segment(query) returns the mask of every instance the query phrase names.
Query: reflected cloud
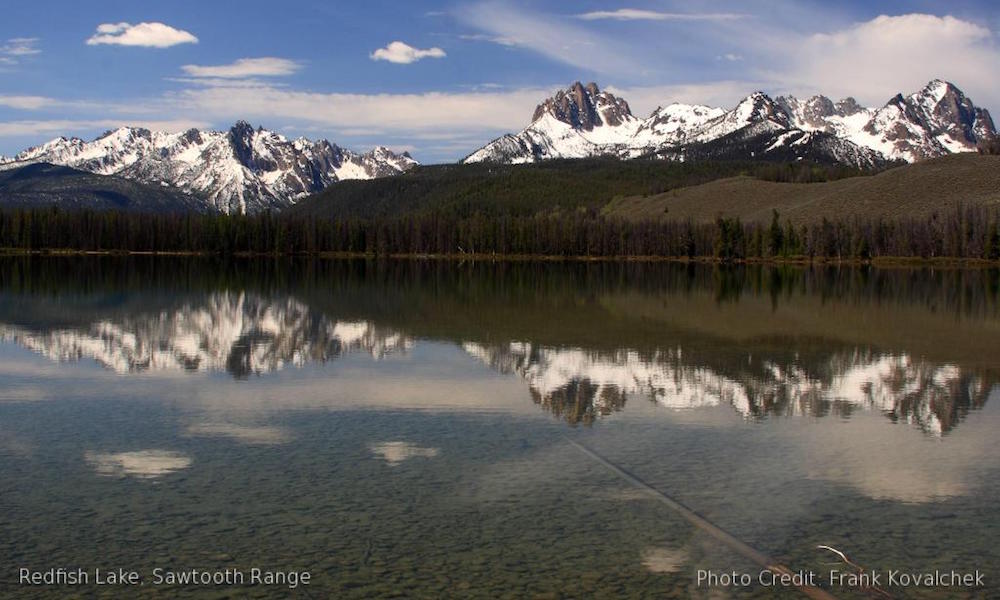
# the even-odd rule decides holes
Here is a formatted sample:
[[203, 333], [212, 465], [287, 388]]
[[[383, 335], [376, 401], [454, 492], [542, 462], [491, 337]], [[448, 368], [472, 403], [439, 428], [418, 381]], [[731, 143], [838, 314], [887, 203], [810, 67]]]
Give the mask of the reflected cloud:
[[185, 434], [192, 437], [202, 437], [225, 438], [252, 445], [277, 445], [289, 442], [292, 438], [291, 432], [283, 428], [270, 426], [248, 426], [229, 423], [203, 423], [193, 425], [187, 428]]
[[784, 365], [771, 360], [755, 360], [749, 354], [744, 364], [693, 365], [680, 347], [646, 354], [630, 350], [600, 353], [577, 348], [565, 349], [542, 347], [522, 341], [503, 345], [462, 344], [464, 351], [503, 374], [517, 374], [526, 381], [535, 403], [571, 424], [591, 424], [597, 419], [621, 411], [629, 398], [643, 398], [670, 409], [691, 409], [714, 406], [729, 406], [746, 418], [773, 416], [848, 416], [856, 409], [878, 411], [895, 421], [908, 423], [929, 434], [942, 435], [952, 430], [971, 410], [982, 408], [997, 381], [995, 376], [972, 373], [952, 365], [936, 365], [905, 355], [882, 354], [861, 351], [836, 353], [808, 365], [796, 360]]
[[96, 471], [98, 475], [117, 478], [132, 477], [143, 479], [152, 479], [162, 477], [187, 468], [192, 464], [193, 459], [187, 455], [177, 452], [163, 450], [144, 450], [131, 452], [113, 453], [97, 453], [89, 452], [85, 453], [85, 459]]
[[417, 457], [432, 458], [438, 456], [439, 452], [439, 448], [421, 447], [411, 443], [402, 441], [393, 441], [374, 444], [369, 446], [371, 452], [379, 458], [387, 463], [390, 467], [394, 467], [409, 459]]
[[643, 566], [649, 571], [655, 573], [674, 573], [680, 571], [689, 559], [688, 553], [682, 549], [678, 549], [665, 547], [652, 547], [644, 550], [641, 558]]
[[334, 322], [292, 298], [272, 300], [254, 294], [222, 292], [208, 295], [203, 303], [188, 305], [176, 310], [111, 318], [73, 329], [34, 329], [0, 324], [0, 340], [10, 340], [55, 361], [73, 361], [88, 358], [120, 374], [154, 371], [225, 371], [237, 377], [274, 372], [288, 366], [300, 366], [309, 362], [324, 362], [348, 353], [365, 352], [377, 359], [412, 348], [413, 342], [400, 334], [363, 321]]
[[920, 504], [940, 501], [965, 495], [982, 486], [989, 476], [986, 469], [990, 462], [982, 460], [993, 452], [992, 426], [988, 420], [969, 422], [967, 435], [956, 436], [945, 446], [925, 437], [908, 435], [905, 429], [883, 427], [879, 422], [868, 419], [857, 419], [842, 427], [823, 427], [797, 428], [786, 432], [795, 442], [808, 478], [834, 482], [851, 487], [864, 496], [874, 499]]

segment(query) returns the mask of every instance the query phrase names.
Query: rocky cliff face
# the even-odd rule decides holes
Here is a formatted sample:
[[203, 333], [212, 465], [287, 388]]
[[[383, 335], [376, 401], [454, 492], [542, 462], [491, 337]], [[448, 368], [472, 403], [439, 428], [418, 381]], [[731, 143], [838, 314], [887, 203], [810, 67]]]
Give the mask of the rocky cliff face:
[[536, 121], [547, 114], [574, 128], [589, 131], [601, 126], [617, 127], [635, 119], [632, 114], [627, 102], [606, 91], [601, 91], [595, 83], [590, 83], [585, 86], [576, 81], [569, 89], [557, 92], [555, 96], [545, 100], [535, 110], [532, 121]]

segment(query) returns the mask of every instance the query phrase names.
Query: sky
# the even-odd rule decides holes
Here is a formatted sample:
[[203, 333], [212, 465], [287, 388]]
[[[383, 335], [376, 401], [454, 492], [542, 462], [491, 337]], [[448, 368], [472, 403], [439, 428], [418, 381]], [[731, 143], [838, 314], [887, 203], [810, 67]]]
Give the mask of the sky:
[[458, 160], [500, 134], [522, 130], [540, 101], [575, 81], [593, 81], [628, 100], [636, 116], [645, 117], [657, 107], [679, 101], [731, 107], [752, 91], [805, 96], [822, 93], [836, 99], [851, 95], [868, 106], [880, 106], [896, 94], [916, 92], [934, 77], [954, 82], [980, 106], [1000, 110], [1000, 11], [993, 0], [849, 0], [838, 2], [799, 0], [684, 1], [666, 0], [555, 2], [508, 0], [461, 2], [430, 0], [353, 2], [302, 0], [289, 4], [257, 0], [82, 0], [38, 0], [8, 4], [0, 25], [0, 154], [8, 155], [59, 136], [90, 138], [125, 124], [178, 132], [191, 127], [226, 129], [240, 118], [291, 137], [324, 138], [361, 152], [377, 145], [408, 151], [424, 164]]

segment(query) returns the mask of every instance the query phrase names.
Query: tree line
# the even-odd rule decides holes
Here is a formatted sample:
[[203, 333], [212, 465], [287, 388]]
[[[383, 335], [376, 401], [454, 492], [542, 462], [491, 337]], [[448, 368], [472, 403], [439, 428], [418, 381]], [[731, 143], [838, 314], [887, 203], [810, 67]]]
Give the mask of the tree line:
[[89, 252], [140, 252], [279, 255], [339, 253], [378, 255], [517, 255], [576, 257], [634, 257], [713, 258], [728, 262], [761, 259], [867, 260], [883, 257], [948, 258], [1000, 260], [1000, 215], [996, 209], [979, 206], [959, 206], [924, 219], [827, 219], [797, 227], [774, 211], [771, 223], [748, 223], [720, 216], [713, 224], [688, 221], [632, 221], [606, 216], [595, 209], [532, 215], [461, 215], [441, 213], [365, 218], [284, 217], [270, 214], [243, 216], [147, 214], [49, 209], [0, 211], [0, 247], [19, 250], [67, 250]]

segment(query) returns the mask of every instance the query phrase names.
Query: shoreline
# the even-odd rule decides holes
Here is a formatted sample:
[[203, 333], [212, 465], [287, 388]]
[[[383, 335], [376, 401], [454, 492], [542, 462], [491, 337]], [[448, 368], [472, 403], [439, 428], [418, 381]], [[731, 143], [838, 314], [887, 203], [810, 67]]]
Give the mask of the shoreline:
[[56, 257], [119, 257], [146, 256], [150, 257], [270, 259], [287, 258], [397, 260], [421, 260], [451, 262], [592, 262], [614, 262], [742, 265], [807, 266], [871, 266], [878, 267], [909, 266], [913, 267], [928, 266], [971, 268], [1000, 267], [1000, 260], [991, 260], [980, 258], [940, 257], [876, 257], [869, 259], [846, 258], [842, 259], [802, 256], [725, 260], [710, 256], [660, 256], [644, 255], [628, 256], [497, 254], [468, 253], [436, 254], [391, 253], [385, 254], [362, 252], [270, 253], [245, 252], [223, 253], [204, 251], [145, 251], [0, 248], [0, 257], [20, 257], [33, 256]]

